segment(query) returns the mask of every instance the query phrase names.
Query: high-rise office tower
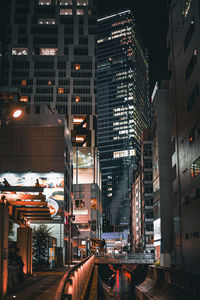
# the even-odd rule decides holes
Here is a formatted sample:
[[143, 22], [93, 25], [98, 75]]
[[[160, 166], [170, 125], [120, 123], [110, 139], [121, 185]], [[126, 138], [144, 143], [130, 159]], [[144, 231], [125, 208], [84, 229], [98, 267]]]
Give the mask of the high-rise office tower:
[[20, 87], [22, 95], [21, 100], [31, 104], [44, 103], [53, 109], [56, 108], [59, 114], [67, 115], [95, 115], [95, 53], [96, 21], [96, 12], [93, 0], [63, 0], [59, 1], [55, 0], [15, 0], [9, 2], [9, 22], [7, 28], [7, 38], [5, 67], [4, 78], [4, 85]]
[[[94, 201], [100, 198], [99, 193], [99, 188], [93, 185], [99, 185], [99, 174], [96, 139], [96, 34], [96, 9], [95, 0], [13, 0], [9, 2], [9, 23], [7, 29], [6, 59], [4, 64], [5, 68], [4, 77], [4, 85], [9, 86], [20, 87], [22, 96], [20, 100], [31, 104], [35, 104], [36, 113], [41, 113], [39, 104], [44, 103], [52, 109], [56, 109], [60, 115], [66, 116], [69, 133], [71, 137], [74, 150], [74, 209], [77, 208], [76, 215], [81, 214], [80, 209], [84, 209], [84, 203], [88, 202], [88, 196], [86, 201], [81, 202], [85, 189], [83, 185], [88, 184], [92, 185], [90, 192]], [[84, 214], [89, 214], [89, 210], [85, 209]], [[89, 231], [89, 227], [88, 220], [85, 222]], [[88, 218], [94, 220], [92, 213]], [[96, 223], [100, 224], [97, 219]]]
[[104, 205], [105, 219], [110, 221], [109, 225], [119, 225], [121, 229], [129, 224], [130, 214], [130, 192], [131, 188], [133, 171], [136, 170], [140, 156], [141, 141], [140, 141], [142, 130], [149, 126], [149, 104], [148, 81], [148, 68], [147, 53], [140, 40], [136, 31], [136, 27], [134, 18], [131, 12], [128, 10], [113, 15], [98, 19], [98, 81], [98, 147], [99, 151], [102, 176], [102, 188], [104, 200]]

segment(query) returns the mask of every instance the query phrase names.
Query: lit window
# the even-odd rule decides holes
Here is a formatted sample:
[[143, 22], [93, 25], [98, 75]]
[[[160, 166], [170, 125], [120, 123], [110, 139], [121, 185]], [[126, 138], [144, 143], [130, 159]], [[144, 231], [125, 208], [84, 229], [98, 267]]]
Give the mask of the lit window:
[[200, 174], [200, 156], [192, 163], [191, 168], [191, 177], [193, 178]]
[[51, 0], [39, 0], [39, 5], [51, 5]]
[[78, 96], [76, 96], [75, 99], [76, 102], [79, 102], [80, 101], [80, 97]]
[[77, 10], [76, 14], [79, 15], [84, 15], [84, 10], [82, 9], [77, 9]]
[[86, 137], [80, 136], [76, 136], [76, 142], [83, 142], [85, 138]]
[[22, 80], [22, 81], [21, 85], [24, 86], [28, 85], [27, 84], [27, 81], [26, 80]]
[[80, 64], [75, 64], [75, 69], [78, 70], [81, 68]]
[[97, 208], [97, 199], [91, 199], [91, 208], [92, 210], [96, 210]]
[[58, 94], [63, 94], [64, 92], [64, 88], [58, 88]]
[[77, 0], [77, 5], [80, 6], [84, 6], [88, 5], [88, 0]]
[[53, 56], [57, 54], [58, 49], [56, 48], [40, 48], [40, 55], [44, 55], [51, 56], [52, 55]]
[[117, 151], [113, 153], [113, 157], [115, 158], [126, 157], [131, 156], [135, 156], [136, 154], [136, 153], [135, 149], [133, 149], [129, 150]]
[[76, 124], [81, 124], [84, 120], [84, 118], [73, 118], [73, 123]]
[[68, 5], [72, 5], [72, 0], [60, 0], [60, 4], [61, 6]]
[[21, 102], [28, 102], [28, 96], [22, 96], [20, 99]]
[[60, 15], [72, 15], [72, 9], [60, 9]]
[[50, 81], [48, 81], [48, 85], [51, 85], [53, 83]]
[[39, 18], [38, 20], [38, 24], [46, 24], [44, 25], [48, 24], [52, 25], [55, 24], [55, 19], [53, 18]]
[[28, 55], [28, 48], [13, 48], [12, 51], [12, 55]]

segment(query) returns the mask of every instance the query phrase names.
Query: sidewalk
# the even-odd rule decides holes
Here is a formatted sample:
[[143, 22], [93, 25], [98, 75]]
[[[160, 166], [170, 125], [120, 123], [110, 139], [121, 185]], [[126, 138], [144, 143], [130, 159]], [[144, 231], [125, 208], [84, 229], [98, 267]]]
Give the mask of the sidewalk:
[[2, 299], [4, 300], [16, 299], [23, 300], [44, 300], [42, 299], [49, 300], [54, 300], [56, 291], [60, 281], [63, 276], [68, 269], [67, 267], [63, 267], [58, 269], [50, 271], [37, 272], [33, 272], [33, 276], [29, 277], [23, 282], [19, 284], [8, 293], [9, 294]]

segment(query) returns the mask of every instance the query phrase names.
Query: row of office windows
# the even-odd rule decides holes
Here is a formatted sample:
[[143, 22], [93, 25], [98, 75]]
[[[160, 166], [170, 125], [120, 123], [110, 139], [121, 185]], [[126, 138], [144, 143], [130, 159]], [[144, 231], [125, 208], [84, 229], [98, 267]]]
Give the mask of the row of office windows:
[[[54, 48], [52, 47], [50, 48], [34, 48], [33, 52], [30, 54], [35, 55], [54, 56], [58, 54], [58, 48]], [[27, 47], [17, 47], [12, 49], [12, 55], [15, 56], [15, 55], [18, 56], [28, 55], [29, 53], [29, 51]], [[75, 47], [74, 50], [74, 55], [80, 56], [83, 55], [88, 55], [88, 48]], [[64, 50], [64, 55], [68, 55], [69, 53], [69, 49], [65, 47]], [[85, 39], [85, 37], [82, 38]], [[71, 37], [70, 40], [71, 42]]]

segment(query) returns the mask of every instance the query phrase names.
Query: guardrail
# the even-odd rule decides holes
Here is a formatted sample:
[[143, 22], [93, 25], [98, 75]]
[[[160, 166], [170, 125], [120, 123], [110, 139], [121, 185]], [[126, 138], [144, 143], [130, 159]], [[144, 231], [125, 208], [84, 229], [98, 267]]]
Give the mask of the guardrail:
[[55, 300], [63, 300], [67, 299], [74, 300], [80, 300], [84, 299], [84, 298], [91, 275], [94, 264], [94, 256], [90, 256], [71, 268], [62, 278], [56, 293]]
[[155, 262], [153, 254], [137, 253], [133, 253], [135, 254], [131, 254], [123, 255], [124, 254], [112, 255], [108, 254], [102, 255], [96, 255], [96, 259], [95, 262], [99, 262], [110, 263], [114, 262], [117, 263], [117, 262], [126, 264], [126, 263], [130, 264], [134, 263], [139, 264], [152, 264]]

